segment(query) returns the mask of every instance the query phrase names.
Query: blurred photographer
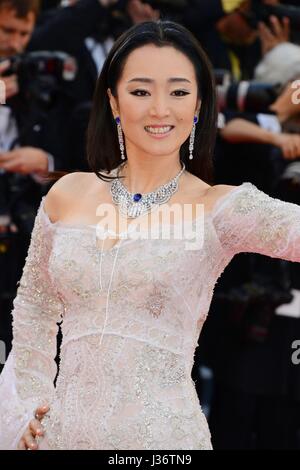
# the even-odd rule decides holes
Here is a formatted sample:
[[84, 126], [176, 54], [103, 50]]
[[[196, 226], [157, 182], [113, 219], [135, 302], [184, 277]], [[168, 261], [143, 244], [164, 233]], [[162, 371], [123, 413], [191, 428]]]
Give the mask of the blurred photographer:
[[274, 114], [269, 115], [261, 113], [251, 116], [247, 115], [247, 119], [243, 118], [242, 114], [238, 117], [228, 120], [228, 122], [220, 131], [222, 138], [231, 143], [237, 144], [242, 142], [273, 145], [281, 149], [283, 158], [288, 160], [292, 160], [300, 158], [300, 125], [297, 133], [287, 132], [293, 122], [296, 124], [300, 118], [300, 106], [292, 99], [296, 89], [292, 87], [292, 82], [288, 82], [282, 89], [281, 93], [270, 107], [268, 111]]
[[[68, 81], [54, 97], [50, 108], [36, 109], [36, 103], [32, 98], [28, 99], [27, 89], [21, 95], [19, 80], [16, 73], [9, 73], [12, 64], [9, 59], [25, 52], [33, 34], [39, 12], [40, 0], [0, 0], [0, 58], [5, 60], [0, 62], [0, 76], [6, 90], [6, 106], [1, 106], [0, 165], [0, 171], [13, 172], [25, 175], [31, 175], [38, 184], [43, 181], [40, 177], [54, 170], [72, 170], [72, 162], [66, 156], [67, 152], [66, 145], [68, 116], [75, 102], [80, 102], [91, 98], [98, 71], [94, 63], [89, 63], [87, 67], [79, 52], [80, 68], [76, 85]], [[54, 51], [61, 50], [77, 55], [80, 40], [89, 35], [100, 21], [104, 25], [110, 14], [109, 9], [115, 4], [117, 0], [81, 0], [71, 7], [59, 9], [56, 15], [48, 22], [37, 30], [34, 37], [39, 46], [31, 49]], [[149, 13], [150, 6], [145, 10], [139, 10], [139, 0], [133, 0], [128, 4], [136, 21], [145, 19]], [[93, 77], [87, 75], [94, 65]], [[82, 54], [85, 58], [89, 52], [85, 49]]]
[[96, 81], [106, 57], [116, 38], [133, 24], [140, 22], [159, 18], [160, 12], [152, 8], [148, 3], [144, 3], [140, 0], [75, 0], [67, 3], [66, 7], [58, 9], [51, 19], [40, 27], [36, 28], [29, 44], [29, 50], [35, 51], [42, 50], [54, 51], [59, 50], [69, 54], [76, 58], [78, 66], [78, 73], [75, 81], [68, 87], [68, 91], [77, 103], [90, 101], [93, 95]]
[[[0, 76], [6, 91], [6, 99], [9, 100], [18, 94], [19, 90], [18, 79], [15, 74], [4, 76], [5, 72], [9, 69], [10, 65], [9, 57], [24, 52], [32, 34], [39, 11], [39, 1], [35, 0], [29, 1], [20, 1], [0, 0], [0, 57], [8, 59], [0, 63]], [[0, 169], [8, 171], [13, 171], [26, 174], [35, 172], [39, 173], [48, 170], [48, 158], [46, 153], [42, 150], [31, 147], [20, 148], [12, 152], [4, 152], [10, 148], [12, 133], [1, 135], [1, 140]], [[15, 127], [15, 138], [18, 130], [15, 122], [13, 124], [13, 118], [8, 115], [8, 109], [2, 108], [1, 113], [2, 121], [5, 117], [12, 122], [7, 122], [7, 128]]]
[[[16, 173], [20, 175], [31, 175], [38, 185], [43, 180], [39, 177], [56, 168], [63, 168], [63, 154], [61, 150], [57, 132], [61, 119], [55, 122], [57, 118], [66, 114], [67, 109], [63, 110], [64, 100], [58, 104], [56, 112], [49, 108], [38, 113], [37, 104], [27, 92], [27, 88], [20, 91], [20, 80], [16, 73], [10, 71], [13, 63], [18, 55], [24, 53], [33, 32], [39, 11], [39, 0], [0, 0], [0, 55], [2, 60], [0, 64], [0, 76], [6, 92], [6, 104], [1, 106], [0, 151], [0, 167], [1, 173]], [[31, 191], [39, 192], [37, 187], [33, 186]], [[30, 82], [28, 86], [34, 86]], [[37, 204], [37, 197], [34, 203]]]
[[[28, 44], [34, 29], [39, 10], [39, 1], [37, 0], [19, 2], [15, 2], [7, 0], [0, 0], [0, 58], [8, 58], [17, 54], [24, 52]], [[18, 87], [16, 74], [11, 76], [2, 78], [6, 86], [6, 97], [9, 98], [18, 93]], [[1, 75], [9, 66], [9, 61], [0, 64], [1, 68]]]
[[70, 116], [70, 132], [68, 140], [68, 147], [65, 153], [68, 168], [72, 168], [88, 172], [85, 141], [92, 97], [94, 92], [96, 81], [106, 57], [116, 38], [132, 25], [143, 21], [159, 19], [160, 11], [152, 7], [148, 2], [144, 3], [140, 0], [111, 1], [105, 2], [101, 0], [79, 0], [66, 3], [65, 7], [58, 9], [48, 21], [40, 27], [36, 28], [29, 45], [29, 50], [35, 51], [44, 50], [54, 51], [60, 50], [75, 57], [78, 65], [78, 72], [75, 80], [67, 85], [67, 92], [72, 98], [76, 104]]
[[230, 70], [236, 80], [253, 78], [255, 67], [262, 57], [259, 34], [263, 24], [272, 27], [271, 17], [275, 17], [281, 22], [290, 24], [293, 34], [297, 33], [300, 13], [300, 8], [284, 5], [277, 0], [190, 0], [184, 13], [182, 21], [198, 38], [208, 55], [214, 67]]
[[20, 278], [30, 239], [36, 212], [42, 196], [50, 188], [43, 178], [49, 171], [66, 169], [65, 152], [69, 113], [73, 106], [71, 98], [61, 91], [57, 79], [61, 70], [55, 68], [47, 74], [39, 74], [38, 66], [47, 62], [52, 65], [63, 65], [65, 58], [57, 54], [38, 56], [27, 54], [26, 49], [34, 29], [39, 12], [39, 0], [0, 0], [0, 78], [5, 94], [0, 110], [0, 305], [1, 319], [0, 332], [9, 352], [10, 324], [10, 314], [17, 284]]
[[[183, 24], [187, 27], [195, 34], [206, 51], [214, 67], [230, 70], [236, 79], [251, 78], [253, 70], [260, 57], [260, 52], [257, 27], [253, 27], [248, 20], [247, 14], [251, 7], [251, 2], [246, 0], [191, 0], [187, 5], [182, 17]], [[267, 0], [262, 0], [263, 4], [267, 3]]]
[[294, 76], [298, 73], [300, 76], [300, 46], [292, 43], [290, 40], [291, 35], [290, 20], [284, 17], [281, 22], [276, 16], [271, 16], [269, 26], [262, 22], [259, 25], [259, 35], [261, 43], [263, 58], [256, 66], [254, 76], [255, 81], [273, 84], [285, 84]]

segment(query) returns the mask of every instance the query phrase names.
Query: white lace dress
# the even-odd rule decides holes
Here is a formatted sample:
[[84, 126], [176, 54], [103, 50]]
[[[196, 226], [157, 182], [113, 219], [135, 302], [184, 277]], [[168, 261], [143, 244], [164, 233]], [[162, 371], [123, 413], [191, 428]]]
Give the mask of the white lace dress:
[[[270, 198], [248, 182], [234, 188], [217, 202], [211, 213], [206, 215], [204, 221], [204, 243], [200, 249], [186, 250], [185, 240], [147, 239], [123, 239], [102, 255], [96, 243], [96, 226], [68, 225], [61, 222], [52, 223], [45, 212], [42, 200], [36, 219], [29, 250], [13, 309], [13, 347], [0, 378], [0, 448], [14, 450], [37, 405], [47, 401], [51, 408], [46, 423], [46, 435], [40, 444], [40, 449], [169, 449], [174, 450], [211, 449], [210, 432], [199, 402], [191, 375], [197, 341], [208, 311], [217, 279], [237, 252], [255, 252], [274, 257], [300, 262], [300, 206]], [[55, 360], [57, 325], [61, 320], [63, 334], [60, 369], [56, 387], [53, 383], [57, 372]]]

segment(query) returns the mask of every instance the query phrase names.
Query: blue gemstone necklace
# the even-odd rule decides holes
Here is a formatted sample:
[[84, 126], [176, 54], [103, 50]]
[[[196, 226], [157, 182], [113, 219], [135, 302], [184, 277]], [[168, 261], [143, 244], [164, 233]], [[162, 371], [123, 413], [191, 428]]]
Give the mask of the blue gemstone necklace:
[[126, 161], [120, 165], [117, 172], [117, 178], [113, 180], [110, 190], [112, 195], [113, 202], [118, 205], [121, 213], [127, 217], [131, 218], [135, 218], [143, 214], [154, 210], [159, 207], [160, 204], [166, 203], [178, 189], [178, 180], [184, 171], [185, 169], [185, 165], [183, 161], [181, 161], [182, 168], [178, 174], [172, 179], [152, 192], [143, 194], [139, 193], [130, 193], [126, 188], [118, 177], [120, 173], [120, 171], [126, 163]]

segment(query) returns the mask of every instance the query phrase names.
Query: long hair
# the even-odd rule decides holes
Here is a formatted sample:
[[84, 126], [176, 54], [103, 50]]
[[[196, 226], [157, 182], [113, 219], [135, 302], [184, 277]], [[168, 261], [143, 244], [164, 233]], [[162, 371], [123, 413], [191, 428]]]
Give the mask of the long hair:
[[195, 69], [198, 89], [198, 98], [202, 99], [198, 123], [196, 127], [193, 160], [189, 160], [189, 138], [183, 143], [180, 149], [180, 158], [185, 164], [188, 171], [208, 183], [213, 183], [213, 173], [212, 154], [214, 149], [217, 126], [217, 119], [216, 96], [214, 78], [210, 62], [196, 38], [183, 26], [171, 21], [163, 20], [145, 22], [132, 26], [116, 40], [105, 61], [101, 72], [97, 81], [87, 133], [87, 156], [89, 167], [101, 180], [108, 181], [115, 178], [100, 173], [104, 172], [108, 173], [120, 165], [121, 159], [116, 124], [111, 109], [107, 89], [110, 88], [113, 96], [117, 97], [117, 85], [129, 54], [136, 49], [148, 44], [152, 44], [158, 47], [171, 46], [184, 54], [193, 64]]

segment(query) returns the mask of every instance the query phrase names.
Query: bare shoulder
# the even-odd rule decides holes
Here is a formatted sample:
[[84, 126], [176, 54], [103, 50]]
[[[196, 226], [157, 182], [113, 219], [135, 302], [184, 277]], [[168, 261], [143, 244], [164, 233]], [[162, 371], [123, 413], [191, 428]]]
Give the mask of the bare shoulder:
[[237, 186], [221, 184], [217, 184], [219, 185], [210, 186], [206, 194], [207, 194], [207, 200], [210, 210], [212, 210], [215, 205], [218, 201], [224, 197], [237, 187]]
[[201, 201], [205, 201], [208, 210], [212, 208], [215, 202], [220, 198], [231, 192], [234, 189], [238, 187], [236, 186], [223, 184], [219, 184], [211, 186], [203, 180], [196, 176], [186, 171], [185, 188], [185, 192], [192, 195], [193, 199], [197, 201], [201, 198]]
[[238, 186], [227, 185], [225, 184], [218, 184], [212, 186], [206, 183], [202, 180], [194, 175], [188, 172], [188, 177], [186, 186], [189, 192], [194, 192], [197, 198], [200, 194], [210, 200], [217, 199], [225, 195]]
[[227, 185], [223, 184], [219, 184], [219, 185], [210, 186], [208, 193], [209, 196], [216, 200], [219, 198], [224, 196], [231, 192], [232, 190], [238, 187], [239, 186]]
[[52, 222], [56, 222], [65, 211], [71, 204], [76, 205], [76, 201], [79, 201], [95, 181], [96, 175], [91, 172], [73, 172], [65, 175], [53, 184], [46, 196], [44, 202], [44, 207], [47, 214]]

